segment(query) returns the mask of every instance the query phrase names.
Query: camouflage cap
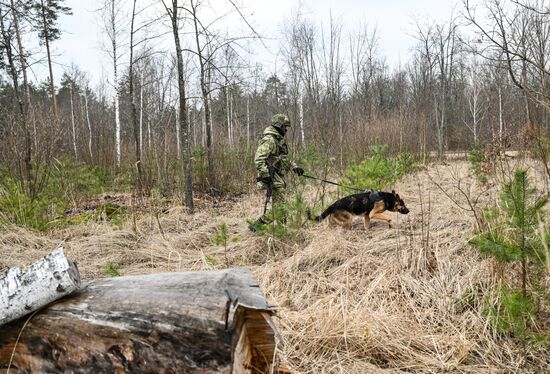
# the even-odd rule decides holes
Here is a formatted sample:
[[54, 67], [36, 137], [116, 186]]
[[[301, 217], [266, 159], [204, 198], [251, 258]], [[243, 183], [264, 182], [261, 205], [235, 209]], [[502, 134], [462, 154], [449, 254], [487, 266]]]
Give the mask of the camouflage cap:
[[288, 116], [283, 114], [275, 114], [271, 119], [271, 124], [274, 126], [281, 126], [285, 124], [289, 126], [290, 126], [290, 121]]

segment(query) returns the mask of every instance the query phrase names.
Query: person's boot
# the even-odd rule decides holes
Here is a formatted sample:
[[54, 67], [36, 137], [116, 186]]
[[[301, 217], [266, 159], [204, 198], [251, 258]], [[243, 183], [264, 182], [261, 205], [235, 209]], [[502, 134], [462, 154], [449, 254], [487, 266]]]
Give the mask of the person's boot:
[[257, 232], [260, 226], [260, 225], [264, 225], [268, 222], [264, 222], [263, 217], [261, 217], [259, 218], [248, 225], [249, 230], [253, 232]]

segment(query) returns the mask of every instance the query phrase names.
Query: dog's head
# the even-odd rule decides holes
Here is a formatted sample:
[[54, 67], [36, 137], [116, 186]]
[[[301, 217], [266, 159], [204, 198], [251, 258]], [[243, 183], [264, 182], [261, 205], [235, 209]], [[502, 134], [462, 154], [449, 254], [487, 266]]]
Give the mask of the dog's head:
[[392, 211], [401, 213], [402, 214], [408, 214], [410, 210], [406, 207], [404, 202], [402, 198], [393, 190], [392, 189], [392, 193], [395, 199], [395, 203], [393, 207]]

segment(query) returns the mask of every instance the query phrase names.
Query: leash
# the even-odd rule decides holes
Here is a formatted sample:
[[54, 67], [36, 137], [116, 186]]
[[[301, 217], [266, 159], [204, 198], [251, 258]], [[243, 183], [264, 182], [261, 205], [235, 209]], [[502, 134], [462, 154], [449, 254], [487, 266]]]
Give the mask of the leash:
[[310, 179], [318, 180], [323, 182], [326, 183], [334, 185], [351, 190], [362, 192], [365, 192], [369, 190], [365, 189], [361, 189], [359, 188], [346, 186], [341, 184], [323, 179], [317, 177], [304, 174], [302, 174], [302, 178], [303, 177]]

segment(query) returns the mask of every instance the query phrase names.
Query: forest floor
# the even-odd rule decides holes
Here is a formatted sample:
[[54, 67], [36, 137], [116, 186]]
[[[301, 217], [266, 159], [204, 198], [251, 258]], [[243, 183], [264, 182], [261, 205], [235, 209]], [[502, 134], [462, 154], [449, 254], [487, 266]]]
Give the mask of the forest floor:
[[[246, 218], [257, 218], [263, 207], [263, 195], [254, 192], [235, 198], [220, 201], [197, 199], [197, 211], [193, 216], [185, 214], [182, 207], [145, 208], [138, 214], [126, 214], [123, 220], [79, 223], [44, 234], [34, 233], [22, 228], [12, 227], [0, 233], [0, 271], [9, 266], [22, 266], [34, 261], [64, 242], [68, 258], [76, 261], [84, 280], [110, 276], [117, 271], [125, 275], [172, 271], [219, 269], [227, 267], [248, 267], [255, 273], [269, 302], [279, 307], [276, 322], [283, 338], [281, 357], [294, 372], [352, 372], [356, 373], [443, 372], [491, 373], [500, 372], [550, 372], [550, 352], [541, 349], [526, 350], [512, 339], [494, 334], [478, 305], [492, 282], [492, 261], [482, 257], [466, 243], [475, 229], [474, 215], [456, 205], [467, 206], [465, 195], [480, 205], [494, 205], [498, 195], [497, 187], [481, 188], [475, 181], [465, 161], [454, 161], [432, 165], [406, 177], [394, 187], [411, 211], [407, 216], [393, 213], [395, 228], [389, 230], [385, 222], [374, 221], [370, 230], [365, 231], [359, 218], [351, 231], [327, 227], [326, 223], [304, 225], [291, 241], [256, 235], [248, 230]], [[230, 237], [226, 249], [211, 243], [221, 223], [227, 224]], [[541, 167], [528, 161], [531, 177], [543, 191], [544, 185]], [[304, 189], [305, 200], [312, 205], [318, 191], [311, 184]], [[526, 162], [519, 159], [513, 162], [520, 164]]]

